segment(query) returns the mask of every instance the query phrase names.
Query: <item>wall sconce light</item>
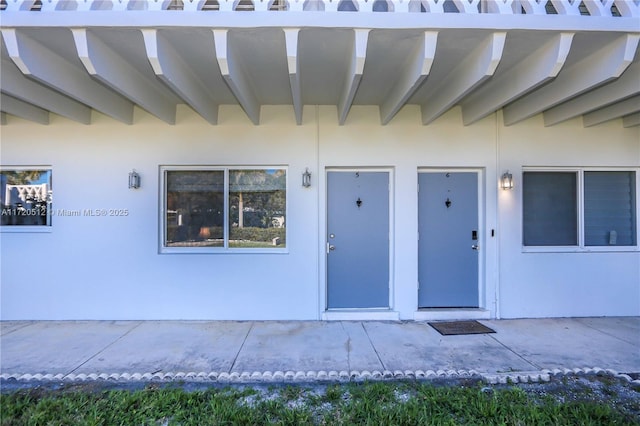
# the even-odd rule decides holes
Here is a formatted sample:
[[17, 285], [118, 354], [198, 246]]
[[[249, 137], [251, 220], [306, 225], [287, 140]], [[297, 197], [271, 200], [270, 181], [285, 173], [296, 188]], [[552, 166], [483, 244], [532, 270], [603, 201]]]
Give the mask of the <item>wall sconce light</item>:
[[131, 190], [131, 188], [136, 189], [140, 187], [140, 175], [134, 170], [133, 170], [129, 173], [128, 178], [128, 186]]
[[513, 177], [512, 174], [507, 171], [502, 176], [500, 180], [500, 187], [504, 190], [508, 190], [513, 189], [514, 185]]
[[308, 169], [307, 167], [302, 175], [302, 186], [306, 188], [310, 187], [311, 185], [311, 174]]

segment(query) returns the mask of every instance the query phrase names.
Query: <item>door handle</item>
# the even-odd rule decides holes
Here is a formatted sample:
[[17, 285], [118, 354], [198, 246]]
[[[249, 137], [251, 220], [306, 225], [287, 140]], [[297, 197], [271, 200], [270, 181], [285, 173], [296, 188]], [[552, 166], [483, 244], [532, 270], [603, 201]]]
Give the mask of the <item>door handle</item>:
[[472, 250], [477, 250], [475, 251], [479, 250], [479, 245], [473, 245], [471, 246]]
[[329, 247], [328, 245], [330, 251], [334, 251], [335, 250], [335, 246], [330, 244]]

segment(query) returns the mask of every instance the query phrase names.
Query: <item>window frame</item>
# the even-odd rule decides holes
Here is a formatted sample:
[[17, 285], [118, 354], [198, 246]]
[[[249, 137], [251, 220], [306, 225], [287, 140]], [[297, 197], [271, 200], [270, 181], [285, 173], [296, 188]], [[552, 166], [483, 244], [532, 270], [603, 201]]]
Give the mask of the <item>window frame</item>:
[[47, 219], [47, 223], [43, 225], [15, 225], [11, 224], [5, 225], [0, 225], [0, 233], [48, 233], [52, 232], [53, 226], [53, 217], [55, 214], [53, 207], [52, 196], [53, 198], [53, 167], [50, 165], [19, 165], [2, 165], [0, 168], [0, 172], [9, 171], [32, 171], [39, 170], [49, 172], [48, 184]]
[[[159, 170], [159, 190], [160, 196], [158, 245], [160, 254], [233, 254], [246, 253], [269, 254], [285, 254], [290, 252], [288, 243], [283, 247], [265, 248], [229, 247], [230, 189], [229, 175], [231, 171], [242, 170], [270, 170], [279, 169], [285, 171], [285, 224], [288, 222], [289, 208], [289, 168], [285, 165], [262, 165], [160, 165]], [[223, 204], [224, 213], [223, 224], [223, 237], [224, 241], [222, 247], [170, 247], [166, 246], [167, 229], [166, 222], [167, 180], [167, 172], [174, 171], [222, 171], [224, 175]], [[287, 243], [289, 238], [288, 226], [285, 225], [285, 234]]]
[[[598, 252], [640, 252], [640, 228], [639, 224], [640, 214], [640, 204], [639, 200], [640, 194], [640, 168], [636, 167], [527, 167], [522, 167], [522, 172], [520, 176], [520, 181], [524, 183], [524, 172], [557, 172], [576, 173], [577, 231], [577, 244], [568, 246], [528, 246], [524, 244], [524, 188], [520, 193], [520, 231], [521, 229], [520, 242], [523, 253], [542, 253], [565, 252], [569, 253]], [[585, 193], [584, 178], [585, 172], [631, 172], [635, 173], [635, 220], [636, 244], [627, 246], [594, 246], [585, 244]]]

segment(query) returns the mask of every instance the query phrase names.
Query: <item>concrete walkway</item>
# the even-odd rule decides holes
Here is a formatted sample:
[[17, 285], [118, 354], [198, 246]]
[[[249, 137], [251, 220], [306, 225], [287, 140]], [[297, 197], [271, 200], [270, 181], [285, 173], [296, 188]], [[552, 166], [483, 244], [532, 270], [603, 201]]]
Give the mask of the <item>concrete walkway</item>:
[[554, 370], [596, 368], [628, 374], [640, 372], [640, 317], [590, 318], [481, 321], [495, 330], [494, 334], [442, 336], [425, 322], [331, 322], [293, 321], [276, 322], [194, 321], [70, 321], [0, 322], [0, 378], [24, 380], [36, 374], [50, 378], [70, 380], [112, 376], [111, 378], [162, 379], [197, 377], [207, 379], [297, 379], [318, 379], [370, 377], [423, 377], [426, 372], [489, 375], [493, 374], [549, 372]]

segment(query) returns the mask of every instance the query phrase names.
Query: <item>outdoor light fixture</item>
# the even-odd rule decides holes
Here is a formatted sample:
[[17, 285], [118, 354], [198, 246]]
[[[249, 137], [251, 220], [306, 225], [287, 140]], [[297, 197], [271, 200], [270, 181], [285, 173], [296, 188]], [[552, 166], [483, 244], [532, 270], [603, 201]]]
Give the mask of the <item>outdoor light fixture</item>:
[[128, 186], [131, 190], [131, 188], [136, 189], [140, 187], [140, 175], [134, 170], [133, 170], [129, 173], [128, 180]]
[[514, 185], [513, 178], [512, 174], [510, 174], [507, 170], [502, 176], [500, 181], [500, 185], [502, 189], [507, 190], [513, 189]]
[[311, 174], [308, 169], [307, 167], [302, 175], [302, 186], [306, 188], [310, 187], [311, 183]]

